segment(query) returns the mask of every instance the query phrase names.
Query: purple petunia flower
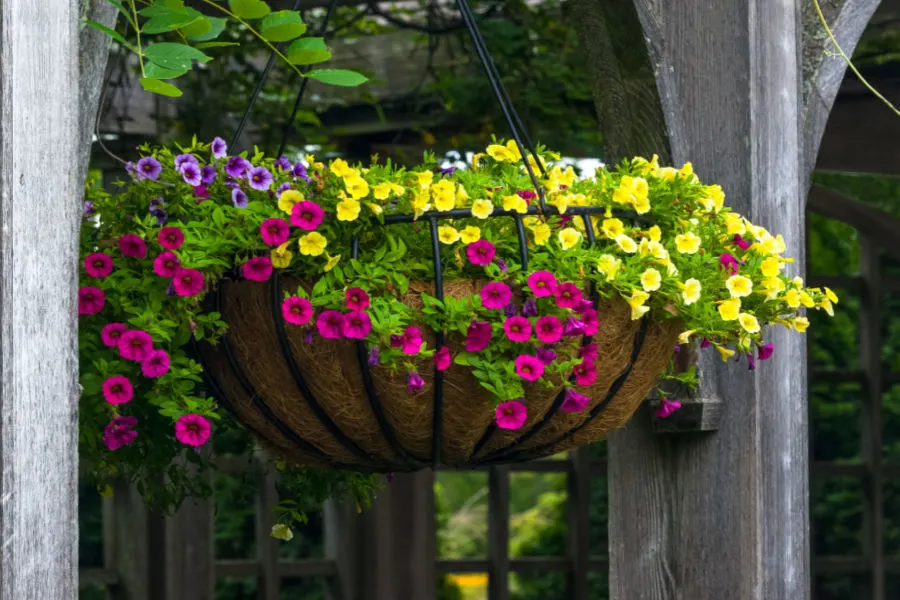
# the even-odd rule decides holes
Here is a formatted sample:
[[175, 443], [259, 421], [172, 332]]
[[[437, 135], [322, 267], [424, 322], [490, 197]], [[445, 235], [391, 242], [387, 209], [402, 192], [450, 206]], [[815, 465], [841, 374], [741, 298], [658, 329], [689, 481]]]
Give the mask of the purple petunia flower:
[[368, 366], [377, 366], [380, 361], [380, 350], [378, 346], [373, 346], [370, 351], [368, 358]]
[[292, 173], [293, 177], [301, 179], [308, 183], [310, 179], [308, 175], [306, 167], [302, 163], [298, 162], [293, 166]]
[[247, 160], [239, 156], [235, 156], [228, 159], [226, 165], [225, 170], [228, 175], [234, 178], [243, 178], [247, 173], [251, 165]]
[[135, 165], [133, 161], [128, 161], [125, 166], [126, 172], [133, 177], [137, 177], [138, 175], [137, 167]]
[[572, 316], [569, 316], [564, 325], [563, 332], [563, 336], [577, 336], [585, 334], [585, 323], [582, 321]]
[[756, 361], [752, 352], [746, 354], [748, 362], [748, 368], [751, 372], [752, 371], [756, 369]]
[[198, 160], [193, 155], [188, 153], [189, 154], [181, 154], [175, 157], [174, 162], [176, 170], [181, 171], [186, 164], [192, 164], [196, 166], [199, 166]]
[[286, 155], [282, 155], [274, 162], [274, 166], [279, 168], [283, 171], [288, 172], [292, 170], [292, 165], [290, 161]]
[[227, 145], [225, 141], [220, 137], [215, 137], [211, 143], [211, 147], [210, 148], [214, 159], [219, 159], [225, 157], [227, 152]]
[[246, 194], [239, 187], [232, 190], [232, 197], [233, 205], [237, 208], [246, 208], [248, 204], [248, 198]]
[[192, 186], [200, 186], [202, 179], [200, 168], [195, 164], [187, 162], [181, 166], [180, 171], [185, 182]]
[[449, 168], [444, 168], [440, 169], [440, 173], [447, 176], [452, 176], [453, 174], [457, 169], [456, 167], [447, 167]]
[[526, 317], [530, 317], [537, 316], [538, 312], [536, 300], [533, 298], [528, 298], [525, 302], [522, 308], [521, 314]]
[[165, 224], [168, 218], [168, 214], [166, 210], [159, 208], [153, 208], [150, 209], [149, 213], [157, 219], [157, 226], [161, 226]]
[[279, 197], [281, 193], [289, 189], [293, 189], [290, 182], [284, 182], [277, 188], [276, 193]]
[[137, 164], [138, 174], [139, 178], [143, 179], [156, 180], [158, 179], [162, 171], [162, 166], [156, 158], [151, 156], [140, 159]]
[[201, 168], [201, 181], [203, 185], [208, 185], [212, 183], [216, 178], [218, 174], [215, 168], [209, 165], [207, 165]]
[[536, 351], [536, 356], [543, 364], [547, 365], [553, 362], [557, 357], [557, 353], [553, 350], [549, 348], [545, 347], [539, 347]]
[[156, 198], [152, 198], [149, 202], [149, 205], [151, 210], [154, 208], [162, 206], [164, 203], [164, 199], [161, 197], [154, 197]]
[[514, 317], [517, 313], [517, 309], [515, 303], [509, 302], [504, 309], [504, 313], [506, 317]]
[[95, 211], [95, 207], [93, 202], [89, 201], [85, 201], [83, 204], [83, 215], [85, 218], [89, 217], [93, 215]]
[[169, 296], [176, 296], [177, 294], [173, 280], [172, 282], [171, 280], [166, 290], [166, 295]]
[[423, 388], [425, 384], [424, 379], [417, 372], [413, 371], [408, 374], [408, 393], [412, 394], [417, 392]]
[[500, 271], [501, 272], [505, 272], [509, 269], [507, 264], [502, 258], [496, 257], [494, 261], [497, 265]]
[[251, 169], [248, 176], [251, 188], [261, 191], [265, 191], [269, 189], [273, 181], [273, 175], [264, 167], [259, 166]]

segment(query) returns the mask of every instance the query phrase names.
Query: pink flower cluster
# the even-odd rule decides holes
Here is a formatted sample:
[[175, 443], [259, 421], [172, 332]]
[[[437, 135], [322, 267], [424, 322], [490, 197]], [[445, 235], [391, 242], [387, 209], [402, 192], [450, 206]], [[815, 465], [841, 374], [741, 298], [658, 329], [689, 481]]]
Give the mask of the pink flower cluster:
[[[370, 303], [370, 299], [367, 293], [360, 288], [350, 288], [345, 293], [345, 304], [348, 310], [345, 314], [336, 310], [324, 310], [317, 317], [315, 322], [316, 328], [320, 336], [326, 339], [364, 339], [370, 333], [372, 326], [371, 318], [366, 311]], [[312, 305], [308, 299], [295, 296], [290, 296], [282, 303], [282, 313], [287, 322], [296, 325], [305, 325], [313, 319], [314, 313]]]

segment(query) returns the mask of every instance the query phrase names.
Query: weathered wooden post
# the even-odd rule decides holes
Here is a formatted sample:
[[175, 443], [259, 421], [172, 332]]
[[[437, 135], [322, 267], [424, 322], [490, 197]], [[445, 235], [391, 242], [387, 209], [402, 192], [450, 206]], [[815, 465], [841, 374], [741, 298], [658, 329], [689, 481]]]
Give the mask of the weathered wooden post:
[[[596, 82], [595, 97], [606, 137], [609, 163], [632, 154], [659, 154], [677, 165], [689, 160], [703, 179], [723, 184], [730, 205], [756, 223], [783, 234], [789, 245], [787, 254], [799, 258], [791, 270], [801, 275], [804, 244], [804, 210], [809, 173], [844, 66], [840, 58], [824, 56], [826, 39], [810, 0], [683, 0], [667, 3], [651, 0], [573, 0], [572, 7]], [[805, 338], [779, 329], [766, 334], [776, 348], [775, 358], [755, 373], [735, 364], [724, 365], [713, 351], [701, 358], [702, 397], [725, 402], [720, 429], [714, 433], [672, 436], [654, 434], [646, 411], [610, 439], [610, 516], [611, 598], [618, 600], [683, 598], [693, 600], [802, 600], [809, 597], [806, 368]], [[833, 28], [847, 50], [851, 50], [878, 2], [866, 0], [827, 3]]]

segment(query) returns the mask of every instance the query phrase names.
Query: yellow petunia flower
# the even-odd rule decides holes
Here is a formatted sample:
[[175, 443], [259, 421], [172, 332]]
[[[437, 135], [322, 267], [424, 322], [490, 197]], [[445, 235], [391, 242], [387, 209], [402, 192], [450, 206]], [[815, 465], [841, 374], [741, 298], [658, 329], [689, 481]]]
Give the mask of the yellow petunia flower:
[[762, 286], [766, 294], [768, 300], [775, 300], [778, 296], [785, 288], [784, 282], [779, 277], [770, 277], [762, 280]]
[[323, 253], [327, 245], [327, 240], [324, 236], [317, 232], [311, 232], [300, 237], [298, 241], [299, 248], [302, 255], [313, 256], [318, 256]]
[[440, 211], [448, 211], [454, 209], [456, 204], [455, 191], [455, 185], [451, 181], [444, 179], [435, 184], [431, 188], [432, 198], [436, 209]]
[[348, 163], [344, 160], [339, 158], [332, 161], [328, 169], [335, 175], [339, 177], [343, 177], [352, 171]]
[[472, 158], [472, 169], [478, 171], [480, 161], [484, 158], [485, 154], [483, 153], [475, 153]]
[[840, 303], [838, 297], [829, 287], [824, 287], [824, 292], [826, 296], [832, 303], [836, 304]]
[[809, 325], [809, 320], [805, 317], [797, 317], [793, 319], [791, 324], [795, 330], [801, 333], [805, 332]]
[[550, 205], [555, 207], [560, 214], [564, 214], [568, 208], [568, 196], [564, 194], [556, 193], [552, 194], [548, 201]]
[[534, 238], [534, 243], [540, 246], [545, 245], [549, 241], [551, 234], [551, 228], [545, 223], [541, 223], [531, 228]]
[[433, 180], [433, 172], [429, 171], [415, 173], [418, 186], [422, 189], [427, 189], [431, 184]]
[[724, 347], [714, 343], [714, 346], [719, 353], [722, 358], [723, 362], [725, 362], [735, 354], [735, 351]]
[[737, 320], [741, 306], [741, 302], [739, 298], [734, 298], [732, 299], [720, 302], [718, 308], [719, 314], [723, 321], [728, 321]]
[[606, 237], [613, 239], [624, 232], [624, 224], [619, 218], [608, 218], [603, 220], [601, 230]]
[[817, 306], [822, 309], [830, 316], [834, 317], [833, 305], [831, 301], [827, 298], [823, 298]]
[[719, 185], [713, 185], [709, 186], [705, 186], [703, 189], [704, 196], [699, 200], [707, 212], [718, 212], [723, 208], [725, 195], [722, 189]]
[[656, 225], [655, 225], [646, 230], [650, 240], [654, 242], [660, 242], [662, 233], [660, 228]]
[[511, 152], [507, 146], [496, 144], [491, 144], [486, 148], [486, 152], [490, 157], [499, 162], [515, 162], [521, 158], [521, 154], [519, 152], [517, 147], [515, 148], [515, 152]]
[[489, 200], [480, 199], [473, 201], [472, 208], [472, 213], [474, 217], [481, 219], [487, 219], [492, 214], [494, 207], [492, 203]]
[[383, 213], [383, 207], [374, 203], [370, 202], [366, 202], [366, 204], [369, 208], [374, 214], [379, 215]]
[[787, 305], [791, 308], [798, 308], [800, 305], [800, 292], [795, 289], [789, 289], [785, 294], [784, 298]]
[[685, 305], [690, 305], [700, 299], [702, 287], [700, 281], [694, 278], [690, 278], [683, 283], [680, 287], [682, 288], [682, 295]]
[[329, 272], [340, 262], [342, 255], [338, 255], [333, 257], [329, 256], [326, 252], [327, 261], [323, 269], [324, 272]]
[[678, 338], [679, 344], [685, 344], [689, 343], [690, 338], [697, 330], [687, 330], [679, 334]]
[[773, 256], [769, 256], [761, 262], [760, 269], [761, 273], [766, 277], [772, 278], [777, 276], [781, 270], [782, 266], [777, 257]]
[[460, 231], [460, 237], [463, 243], [468, 244], [473, 243], [477, 241], [481, 238], [481, 232], [479, 228], [471, 225], [466, 227]]
[[576, 174], [573, 167], [570, 164], [558, 177], [560, 184], [570, 187], [574, 184], [576, 178]]
[[457, 188], [455, 196], [456, 196], [456, 206], [461, 207], [465, 205], [467, 200], [470, 198], [467, 192], [463, 186], [459, 185]]
[[800, 303], [807, 308], [811, 308], [815, 306], [815, 302], [811, 296], [805, 291], [800, 291]]
[[742, 328], [749, 333], [758, 333], [760, 330], [760, 326], [756, 317], [748, 313], [740, 313], [738, 316], [738, 320]]
[[277, 205], [279, 209], [289, 215], [291, 214], [294, 205], [304, 200], [305, 199], [302, 193], [297, 190], [290, 189], [282, 191], [279, 197]]
[[383, 182], [373, 186], [372, 192], [375, 199], [380, 200], [386, 200], [389, 196], [392, 190], [392, 184], [388, 182]]
[[701, 238], [692, 232], [685, 232], [687, 233], [677, 235], [675, 239], [676, 249], [679, 253], [686, 254], [695, 254], [700, 248], [701, 242]]
[[270, 257], [273, 267], [278, 268], [288, 268], [294, 255], [287, 249], [290, 242], [286, 242], [271, 251]]
[[369, 195], [370, 189], [367, 181], [357, 174], [352, 175], [344, 178], [345, 188], [354, 200], [359, 200], [364, 198]]
[[634, 254], [637, 250], [637, 245], [634, 240], [630, 237], [624, 234], [619, 234], [614, 238], [617, 244], [621, 250], [629, 254]]
[[604, 254], [599, 257], [597, 266], [599, 272], [606, 274], [606, 281], [612, 281], [617, 275], [621, 267], [621, 261], [612, 255]]
[[742, 235], [746, 233], [746, 227], [743, 218], [737, 213], [730, 212], [725, 214], [724, 218], [727, 229], [728, 236], [738, 235]]
[[570, 249], [578, 244], [581, 239], [582, 234], [575, 229], [570, 227], [561, 230], [558, 234], [558, 239], [562, 248], [566, 250]]
[[726, 280], [726, 286], [733, 298], [746, 297], [752, 293], [753, 285], [751, 279], [738, 275], [733, 275]]
[[673, 181], [678, 173], [678, 170], [671, 167], [662, 167], [657, 170], [656, 175], [666, 181]]
[[527, 203], [523, 198], [516, 194], [512, 195], [503, 196], [503, 209], [507, 211], [514, 211], [520, 214], [527, 214]]
[[438, 228], [438, 236], [441, 243], [448, 244], [452, 244], [456, 242], [460, 239], [460, 234], [454, 227], [445, 225]]
[[338, 220], [351, 222], [356, 220], [360, 213], [361, 206], [359, 202], [354, 199], [345, 199], [337, 204], [337, 216]]
[[284, 541], [291, 541], [293, 538], [293, 533], [290, 527], [284, 524], [278, 523], [273, 525], [270, 532], [270, 537]]
[[649, 292], [658, 290], [660, 288], [662, 279], [661, 274], [655, 268], [647, 268], [641, 276], [640, 281], [642, 286], [645, 291]]
[[650, 298], [648, 293], [638, 290], [633, 290], [631, 298], [626, 300], [631, 308], [631, 319], [636, 320], [640, 318], [649, 311], [649, 308], [643, 304]]

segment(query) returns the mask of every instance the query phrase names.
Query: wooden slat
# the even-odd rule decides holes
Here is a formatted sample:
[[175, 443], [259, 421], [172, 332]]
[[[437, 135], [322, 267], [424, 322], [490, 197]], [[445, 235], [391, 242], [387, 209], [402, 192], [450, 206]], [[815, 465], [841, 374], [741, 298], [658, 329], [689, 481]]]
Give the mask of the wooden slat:
[[567, 477], [567, 512], [568, 522], [567, 533], [568, 537], [567, 552], [570, 565], [568, 598], [572, 600], [589, 600], [588, 572], [590, 555], [590, 474], [590, 448], [586, 447], [572, 452], [574, 469]]
[[260, 565], [258, 594], [259, 600], [279, 600], [280, 590], [278, 546], [278, 541], [271, 537], [270, 533], [275, 521], [274, 509], [277, 503], [276, 476], [273, 470], [269, 468], [264, 470], [260, 476], [256, 507], [256, 539], [257, 559]]
[[[864, 557], [824, 556], [814, 558], [812, 564], [814, 573], [820, 575], [843, 575], [847, 574], [858, 575], [864, 575], [870, 572], [869, 560]], [[884, 569], [885, 573], [896, 576], [900, 574], [900, 557], [892, 556], [884, 559]], [[857, 597], [861, 600], [869, 600], [865, 597]]]
[[109, 587], [116, 585], [119, 581], [118, 573], [115, 569], [99, 568], [85, 568], [79, 570], [79, 587], [83, 587], [97, 584]]
[[489, 477], [488, 522], [488, 555], [489, 565], [488, 600], [509, 600], [509, 558], [508, 554], [509, 544], [509, 466], [498, 466], [490, 468]]
[[[572, 560], [562, 557], [523, 557], [510, 559], [509, 564], [509, 572], [526, 574], [559, 572], [570, 572], [575, 567]], [[490, 561], [486, 559], [442, 559], [437, 562], [437, 574], [468, 573], [488, 573], [490, 569]], [[593, 572], [607, 570], [609, 566], [609, 557], [592, 556], [584, 564], [585, 570]], [[567, 600], [573, 597], [567, 596]]]
[[865, 280], [860, 276], [856, 275], [846, 276], [842, 275], [838, 276], [830, 275], [812, 275], [808, 278], [807, 282], [810, 287], [828, 287], [836, 291], [839, 296], [842, 292], [854, 295], [862, 294], [865, 284]]
[[[544, 459], [522, 463], [514, 463], [507, 466], [510, 472], [560, 473], [571, 473], [573, 469], [573, 465], [571, 459]], [[487, 466], [471, 468], [454, 468], [442, 466], [437, 470], [440, 472], [490, 472], [492, 467]]]
[[278, 563], [277, 568], [278, 577], [282, 579], [287, 578], [314, 577], [332, 577], [338, 574], [336, 561], [329, 559], [307, 559], [309, 560], [287, 561], [282, 561]]

